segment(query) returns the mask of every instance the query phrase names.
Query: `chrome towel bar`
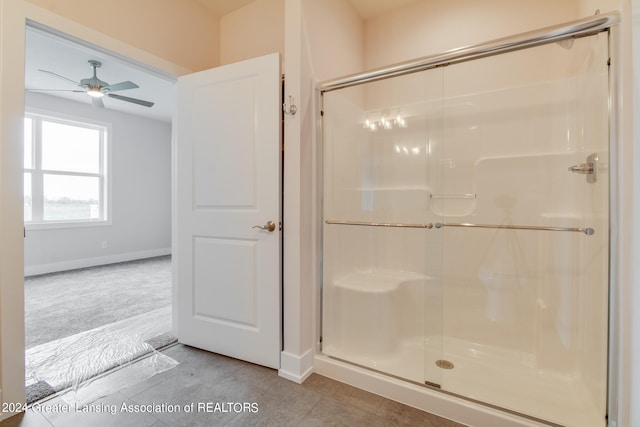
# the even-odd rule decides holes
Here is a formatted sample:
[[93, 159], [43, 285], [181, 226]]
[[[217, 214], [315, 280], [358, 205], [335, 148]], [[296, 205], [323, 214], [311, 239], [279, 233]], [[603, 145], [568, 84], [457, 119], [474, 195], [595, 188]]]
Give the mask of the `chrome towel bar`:
[[326, 220], [325, 223], [328, 224], [349, 225], [362, 226], [385, 227], [411, 228], [424, 228], [429, 229], [433, 228], [433, 223], [421, 224], [413, 224], [391, 223], [368, 222], [354, 221], [346, 221]]
[[437, 223], [415, 224], [393, 223], [368, 222], [360, 221], [349, 221], [325, 220], [325, 224], [382, 227], [409, 228], [417, 228], [426, 229], [448, 227], [460, 227], [477, 228], [500, 229], [528, 230], [547, 231], [579, 232], [589, 236], [595, 234], [595, 229], [588, 227], [581, 227], [577, 228], [567, 227], [522, 226], [518, 225], [499, 225], [483, 224], [461, 223]]
[[595, 234], [595, 229], [588, 227], [584, 228], [558, 227], [530, 226], [508, 225], [473, 224], [471, 223], [435, 223], [435, 228], [450, 227], [460, 227], [479, 228], [502, 229], [531, 230], [553, 231], [574, 232], [579, 232], [589, 236]]

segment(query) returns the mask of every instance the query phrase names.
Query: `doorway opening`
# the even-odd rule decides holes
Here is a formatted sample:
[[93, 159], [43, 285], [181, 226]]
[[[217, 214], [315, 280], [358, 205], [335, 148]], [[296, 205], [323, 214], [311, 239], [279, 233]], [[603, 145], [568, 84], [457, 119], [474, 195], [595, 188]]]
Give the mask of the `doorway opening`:
[[[25, 129], [25, 334], [27, 403], [31, 403], [71, 387], [80, 401], [91, 398], [80, 389], [100, 374], [119, 367], [177, 341], [171, 333], [172, 275], [171, 245], [171, 96], [173, 81], [166, 76], [151, 75], [135, 65], [102, 49], [94, 49], [37, 24], [27, 25], [25, 60], [25, 113], [38, 116]], [[107, 90], [99, 104], [85, 93], [84, 78], [91, 75], [91, 61], [99, 61], [101, 83], [112, 82], [110, 89], [127, 88], [115, 96]], [[73, 131], [90, 129], [93, 125], [105, 127], [91, 158], [92, 141], [85, 135], [75, 135]], [[159, 358], [149, 365], [148, 376], [174, 366], [169, 358]], [[137, 101], [153, 100], [153, 108]], [[101, 172], [93, 171], [92, 158]], [[62, 134], [51, 131], [63, 127]]]

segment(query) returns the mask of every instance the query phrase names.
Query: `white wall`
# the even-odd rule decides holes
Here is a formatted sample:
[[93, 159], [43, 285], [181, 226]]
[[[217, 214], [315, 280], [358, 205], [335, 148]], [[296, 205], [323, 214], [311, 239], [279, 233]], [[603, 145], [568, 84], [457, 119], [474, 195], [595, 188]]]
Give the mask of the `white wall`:
[[[112, 127], [111, 143], [112, 163], [112, 224], [105, 226], [27, 230], [25, 241], [25, 274], [29, 275], [161, 255], [170, 253], [171, 201], [171, 124], [121, 113], [107, 109], [94, 109], [88, 104], [59, 99], [48, 95], [26, 92], [26, 110], [30, 107], [77, 116], [79, 121], [83, 118], [110, 123]], [[108, 247], [101, 247], [104, 241]]]

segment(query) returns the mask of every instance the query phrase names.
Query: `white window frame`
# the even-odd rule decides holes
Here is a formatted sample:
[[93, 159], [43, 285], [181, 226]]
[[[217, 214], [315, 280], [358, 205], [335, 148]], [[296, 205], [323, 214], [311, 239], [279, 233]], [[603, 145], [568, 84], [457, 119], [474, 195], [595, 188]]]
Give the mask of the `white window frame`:
[[[112, 145], [111, 141], [112, 127], [110, 123], [97, 121], [86, 117], [75, 116], [34, 108], [27, 108], [24, 117], [33, 119], [32, 138], [32, 169], [23, 167], [23, 172], [31, 172], [32, 221], [24, 222], [26, 230], [107, 226], [112, 225], [112, 181], [111, 177], [112, 163]], [[100, 170], [99, 174], [91, 173], [52, 171], [42, 169], [42, 141], [40, 129], [40, 121], [45, 121], [99, 130], [101, 135], [100, 142]], [[92, 220], [46, 220], [42, 218], [44, 198], [42, 184], [43, 173], [59, 175], [100, 177], [100, 218]], [[37, 204], [38, 218], [33, 222]]]

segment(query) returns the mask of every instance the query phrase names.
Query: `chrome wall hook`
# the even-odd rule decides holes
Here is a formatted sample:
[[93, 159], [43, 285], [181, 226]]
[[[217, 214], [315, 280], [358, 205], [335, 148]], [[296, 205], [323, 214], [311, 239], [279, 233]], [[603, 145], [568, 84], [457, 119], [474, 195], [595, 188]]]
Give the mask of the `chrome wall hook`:
[[283, 110], [284, 114], [290, 115], [294, 116], [297, 112], [297, 108], [295, 104], [293, 104], [293, 101], [291, 96], [289, 96], [289, 104], [288, 108], [286, 103], [283, 103]]

